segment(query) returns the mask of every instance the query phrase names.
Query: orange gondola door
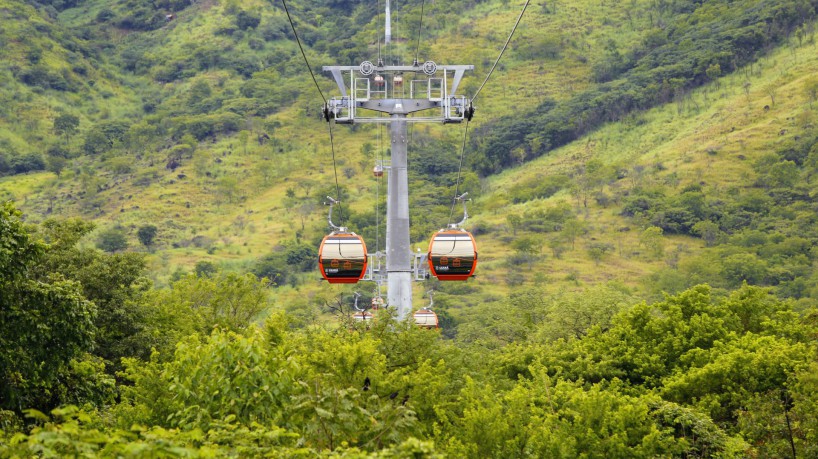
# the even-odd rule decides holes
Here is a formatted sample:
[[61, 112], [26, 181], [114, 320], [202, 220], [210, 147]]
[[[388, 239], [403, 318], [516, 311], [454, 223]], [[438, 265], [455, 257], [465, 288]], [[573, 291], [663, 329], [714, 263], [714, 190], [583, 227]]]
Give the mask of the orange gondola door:
[[442, 281], [462, 281], [472, 277], [477, 264], [477, 252], [476, 243], [472, 234], [464, 230], [451, 228], [438, 231], [431, 239], [428, 255], [428, 261], [430, 269], [433, 275]]
[[319, 264], [323, 278], [330, 283], [356, 283], [365, 276], [367, 265], [367, 255], [366, 246], [362, 238], [354, 233], [335, 232], [323, 238], [319, 251]]

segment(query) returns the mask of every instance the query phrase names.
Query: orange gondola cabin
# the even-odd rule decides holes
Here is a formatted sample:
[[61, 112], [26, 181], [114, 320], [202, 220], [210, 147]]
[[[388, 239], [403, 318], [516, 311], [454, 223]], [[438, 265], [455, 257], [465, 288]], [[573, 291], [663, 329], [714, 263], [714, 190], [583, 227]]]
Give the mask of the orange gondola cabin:
[[461, 229], [445, 229], [437, 232], [431, 239], [428, 255], [428, 261], [432, 274], [442, 281], [463, 281], [472, 276], [477, 264], [477, 254], [476, 243], [471, 233]]
[[422, 328], [435, 329], [439, 328], [439, 323], [437, 314], [433, 311], [429, 309], [423, 308], [414, 313], [413, 317], [416, 325]]
[[354, 233], [333, 233], [324, 237], [319, 250], [319, 264], [322, 276], [330, 283], [356, 283], [365, 276], [367, 265], [367, 253], [366, 246], [362, 238]]
[[374, 319], [374, 315], [372, 313], [365, 311], [359, 311], [353, 314], [353, 318], [354, 322], [358, 323], [365, 322], [370, 322]]

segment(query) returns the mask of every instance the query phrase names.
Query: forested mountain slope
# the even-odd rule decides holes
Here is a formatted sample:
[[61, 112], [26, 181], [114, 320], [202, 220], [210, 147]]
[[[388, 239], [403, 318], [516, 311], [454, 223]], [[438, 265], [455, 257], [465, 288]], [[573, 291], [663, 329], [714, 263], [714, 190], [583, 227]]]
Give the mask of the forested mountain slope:
[[[0, 456], [65, 456], [504, 457], [812, 457], [816, 452], [816, 224], [818, 61], [815, 37], [815, 1], [532, 1], [508, 50], [476, 100], [477, 116], [468, 126], [415, 125], [409, 134], [412, 242], [424, 251], [429, 235], [447, 222], [455, 189], [470, 195], [468, 228], [476, 234], [480, 255], [477, 277], [463, 283], [427, 281], [416, 286], [416, 299], [431, 289], [443, 327], [441, 334], [394, 323], [384, 316], [367, 328], [350, 320], [351, 294], [367, 285], [341, 288], [317, 281], [316, 246], [327, 229], [323, 200], [340, 185], [343, 221], [376, 248], [383, 244], [383, 190], [370, 173], [375, 160], [389, 157], [387, 135], [379, 125], [332, 126], [333, 144], [320, 112], [321, 98], [308, 73], [280, 2], [102, 0], [38, 2], [0, 1], [0, 199], [0, 258]], [[381, 49], [386, 60], [476, 64], [462, 88], [470, 96], [480, 87], [523, 6], [510, 1], [435, 2], [393, 2], [395, 44]], [[319, 67], [377, 59], [382, 20], [377, 2], [293, 0], [287, 3], [323, 94], [335, 94], [334, 85]]]
[[[375, 212], [384, 213], [375, 179], [365, 180], [374, 160], [388, 153], [385, 132], [369, 125], [334, 130], [338, 162], [333, 168], [327, 128], [318, 118], [321, 100], [306, 71], [281, 3], [96, 2], [46, 4], [9, 2], [3, 29], [6, 84], [2, 136], [3, 193], [21, 204], [31, 222], [47, 216], [83, 216], [99, 224], [86, 241], [110, 249], [151, 250], [150, 264], [154, 279], [164, 283], [201, 262], [203, 269], [252, 270], [276, 279], [277, 285], [316, 285], [313, 266], [302, 259], [326, 229], [321, 201], [334, 192], [335, 172], [349, 204], [348, 224], [371, 242], [384, 235]], [[466, 170], [458, 187], [493, 209], [564, 190], [582, 189], [584, 204], [604, 181], [618, 187], [628, 166], [643, 164], [637, 175], [653, 177], [650, 146], [636, 147], [632, 156], [612, 158], [588, 141], [579, 170], [594, 156], [607, 166], [588, 175], [566, 167], [523, 196], [503, 197], [481, 176], [526, 163], [558, 146], [622, 117], [626, 126], [642, 122], [639, 110], [665, 102], [690, 109], [694, 88], [725, 75], [761, 71], [751, 63], [779, 43], [805, 51], [815, 42], [809, 2], [751, 2], [727, 9], [724, 2], [531, 3], [499, 68], [477, 99], [478, 112], [467, 138]], [[477, 65], [462, 87], [467, 94], [475, 94], [520, 10], [510, 3], [485, 1], [452, 5], [403, 1], [395, 7], [395, 34], [405, 38], [382, 50], [388, 60], [424, 59]], [[354, 63], [377, 56], [382, 17], [373, 2], [356, 2], [350, 15], [348, 3], [302, 2], [289, 5], [312, 66]], [[463, 128], [425, 126], [413, 129], [411, 146], [413, 241], [423, 246], [430, 233], [445, 223], [457, 178]], [[649, 222], [630, 222], [627, 216], [602, 227], [569, 224], [565, 230], [597, 241], [583, 262], [572, 267], [548, 260], [569, 281], [598, 272], [596, 263]], [[504, 264], [510, 254], [532, 268], [541, 254], [565, 252], [553, 238], [507, 237], [491, 232], [479, 237], [482, 259]], [[656, 270], [655, 261], [636, 256], [623, 275], [607, 278], [634, 281]], [[286, 270], [285, 253], [297, 259], [305, 274]], [[476, 206], [472, 223], [497, 220]], [[150, 240], [137, 237], [147, 221], [155, 229]], [[612, 237], [608, 228], [634, 228], [630, 235]], [[334, 94], [333, 83], [319, 76], [323, 94]], [[508, 284], [533, 280], [518, 270]], [[566, 212], [550, 229], [563, 231]], [[616, 213], [623, 202], [616, 195], [611, 210]], [[809, 103], [809, 93], [799, 93], [800, 101]], [[518, 224], [513, 214], [507, 228]]]

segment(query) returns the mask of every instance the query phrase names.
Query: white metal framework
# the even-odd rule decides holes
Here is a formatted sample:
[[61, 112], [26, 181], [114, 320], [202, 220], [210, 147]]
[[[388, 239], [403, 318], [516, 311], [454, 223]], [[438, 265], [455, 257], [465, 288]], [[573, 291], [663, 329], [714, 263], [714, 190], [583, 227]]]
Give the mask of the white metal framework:
[[[465, 70], [474, 70], [472, 65], [439, 66], [430, 60], [421, 65], [403, 66], [377, 66], [367, 61], [358, 66], [326, 66], [322, 69], [331, 73], [341, 93], [341, 97], [332, 97], [325, 108], [325, 116], [339, 124], [350, 124], [356, 122], [392, 122], [390, 118], [361, 114], [358, 110], [367, 110], [380, 113], [409, 115], [423, 110], [438, 109], [438, 115], [425, 117], [407, 116], [406, 122], [431, 122], [458, 123], [473, 116], [473, 109], [468, 98], [456, 93]], [[402, 79], [407, 75], [414, 75], [408, 82], [408, 92], [406, 88], [407, 82]]]

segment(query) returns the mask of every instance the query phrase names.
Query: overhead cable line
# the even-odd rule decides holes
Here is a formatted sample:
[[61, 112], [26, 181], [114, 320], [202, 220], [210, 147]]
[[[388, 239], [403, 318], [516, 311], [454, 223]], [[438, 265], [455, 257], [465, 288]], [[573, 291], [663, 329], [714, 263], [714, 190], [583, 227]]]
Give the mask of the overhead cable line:
[[322, 91], [313, 72], [306, 55], [297, 32], [289, 11], [285, 0], [281, 0], [286, 14], [300, 51], [309, 71], [313, 81], [321, 97], [326, 104], [327, 100]]
[[393, 64], [401, 65], [403, 61], [400, 50], [397, 44], [400, 37], [399, 28], [399, 20], [397, 0], [394, 0], [395, 8], [394, 7], [395, 13], [394, 12], [395, 22], [395, 30], [394, 34], [395, 38], [392, 42], [392, 46], [390, 48], [391, 53], [392, 53], [391, 57]]
[[491, 76], [508, 46], [531, 0], [526, 0], [526, 1], [520, 14], [510, 33], [506, 42], [497, 58], [492, 67], [488, 73], [485, 79], [472, 98], [471, 97], [472, 102], [476, 99], [479, 94]]
[[[531, 0], [526, 1], [503, 47], [494, 63], [483, 82], [471, 99], [472, 104], [488, 81], [508, 46]], [[463, 164], [464, 156], [468, 135], [469, 119], [467, 119], [465, 124], [463, 142], [461, 149], [460, 159], [454, 197], [450, 213], [449, 221], [450, 225], [459, 194], [459, 188]]]
[[[327, 123], [329, 132], [331, 147], [334, 174], [337, 200], [338, 198], [339, 202], [342, 198], [340, 191], [338, 179], [337, 167], [333, 136], [332, 123]], [[339, 222], [343, 223], [343, 207], [340, 205], [338, 210], [339, 216]]]
[[377, 34], [378, 36], [377, 51], [377, 60], [378, 66], [381, 66], [383, 61], [381, 54], [381, 36], [385, 35], [385, 26], [381, 18], [381, 4], [380, 0], [378, 0], [378, 4], [377, 23], [382, 25], [381, 29], [382, 33]]
[[421, 10], [419, 23], [417, 37], [416, 52], [415, 57], [414, 64], [417, 65], [419, 61], [419, 49], [422, 30], [423, 19], [424, 13], [425, 0], [423, 0], [421, 6]]
[[[382, 176], [376, 176], [376, 210], [375, 214], [376, 222], [376, 253], [379, 252], [380, 232], [380, 192], [383, 181]], [[380, 165], [382, 172], [385, 171], [382, 139], [383, 125], [379, 123], [378, 130], [378, 136], [377, 149], [375, 153], [375, 157], [376, 165]], [[380, 162], [378, 162], [378, 157], [380, 157]]]
[[[287, 6], [286, 0], [281, 0], [290, 25], [303, 58], [315, 85], [326, 107], [328, 102], [319, 85], [304, 50]], [[337, 165], [334, 145], [334, 141], [332, 127], [332, 123], [327, 123], [329, 132], [335, 181], [336, 195], [337, 199], [341, 202], [341, 198], [337, 169]], [[343, 222], [343, 209], [340, 205], [338, 210], [339, 216], [339, 222]]]
[[451, 224], [458, 196], [460, 196], [459, 191], [459, 187], [464, 159], [464, 154], [466, 146], [468, 134], [468, 129], [470, 121], [466, 120], [464, 131], [463, 141], [461, 149], [458, 171], [454, 196], [452, 203], [449, 219], [448, 223]]

